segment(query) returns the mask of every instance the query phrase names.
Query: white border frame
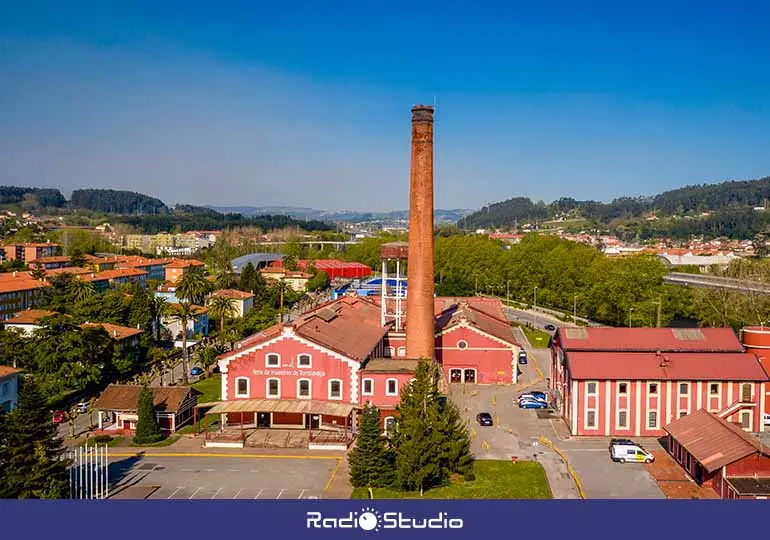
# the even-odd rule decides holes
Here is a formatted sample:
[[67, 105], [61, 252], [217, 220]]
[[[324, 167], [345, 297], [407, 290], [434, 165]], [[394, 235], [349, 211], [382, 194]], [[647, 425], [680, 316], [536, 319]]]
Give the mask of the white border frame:
[[[385, 395], [388, 396], [399, 396], [399, 387], [398, 382], [400, 381], [396, 378], [387, 378], [385, 382]], [[395, 392], [391, 392], [389, 388], [390, 387], [390, 383], [391, 381], [395, 382], [396, 388]]]
[[[280, 353], [270, 352], [265, 354], [265, 367], [270, 368], [280, 368], [282, 364], [281, 357]], [[270, 364], [269, 359], [274, 356], [278, 358], [278, 363], [276, 364]]]
[[[281, 395], [281, 378], [270, 377], [265, 380], [265, 393], [266, 399], [280, 399]], [[277, 395], [270, 395], [270, 381], [278, 381], [278, 391]]]
[[[250, 398], [250, 378], [245, 376], [239, 376], [234, 379], [235, 385], [235, 398]], [[239, 393], [239, 381], [242, 380], [246, 381], [246, 390], [245, 394]]]
[[[375, 392], [375, 382], [374, 378], [367, 377], [362, 379], [361, 388], [361, 396], [373, 396]], [[367, 392], [366, 389], [366, 381], [371, 382], [371, 390]]]
[[[344, 392], [343, 384], [343, 380], [335, 378], [333, 379], [329, 379], [327, 384], [328, 396], [329, 400], [339, 401], [343, 400]], [[332, 382], [338, 382], [340, 390], [338, 398], [332, 395]]]
[[[296, 391], [297, 399], [308, 400], [312, 399], [312, 380], [309, 378], [298, 378], [296, 385]], [[308, 396], [302, 396], [300, 392], [300, 382], [308, 382]]]

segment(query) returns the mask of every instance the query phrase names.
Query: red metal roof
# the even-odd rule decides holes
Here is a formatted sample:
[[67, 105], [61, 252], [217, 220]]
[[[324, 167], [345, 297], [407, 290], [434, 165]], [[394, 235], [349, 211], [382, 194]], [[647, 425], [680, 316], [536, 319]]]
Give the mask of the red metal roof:
[[714, 353], [664, 352], [659, 355], [654, 352], [601, 352], [567, 351], [566, 356], [571, 378], [586, 380], [666, 380], [699, 381], [713, 380], [720, 381], [766, 381], [770, 380], [756, 355], [749, 353]]
[[707, 351], [740, 352], [744, 350], [734, 331], [729, 328], [698, 328], [694, 329], [662, 328], [623, 328], [601, 327], [563, 327], [558, 329], [555, 341], [564, 349], [568, 351], [586, 350], [601, 351]]
[[769, 455], [766, 448], [763, 450], [759, 440], [750, 435], [737, 426], [726, 422], [703, 408], [691, 414], [679, 418], [663, 428], [676, 440], [709, 472], [714, 472], [722, 467], [741, 459], [759, 452]]
[[464, 322], [476, 328], [482, 332], [502, 340], [513, 345], [519, 345], [514, 339], [512, 329], [510, 323], [493, 316], [486, 312], [476, 308], [463, 300], [459, 300], [461, 302], [454, 304], [436, 317], [435, 331], [440, 332], [448, 330], [455, 326]]

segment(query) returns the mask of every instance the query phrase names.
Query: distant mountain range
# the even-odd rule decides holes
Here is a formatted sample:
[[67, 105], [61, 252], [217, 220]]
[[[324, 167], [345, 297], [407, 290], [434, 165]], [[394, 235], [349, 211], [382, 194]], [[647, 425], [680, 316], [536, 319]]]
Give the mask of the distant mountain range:
[[[346, 211], [332, 212], [310, 208], [281, 206], [264, 207], [242, 206], [225, 207], [219, 206], [208, 206], [212, 209], [221, 213], [237, 213], [244, 216], [267, 215], [283, 215], [300, 219], [345, 222], [365, 222], [386, 221], [390, 222], [408, 219], [409, 210], [399, 210], [387, 212], [370, 212]], [[470, 209], [436, 209], [434, 211], [435, 221], [442, 223], [454, 223], [475, 211]]]

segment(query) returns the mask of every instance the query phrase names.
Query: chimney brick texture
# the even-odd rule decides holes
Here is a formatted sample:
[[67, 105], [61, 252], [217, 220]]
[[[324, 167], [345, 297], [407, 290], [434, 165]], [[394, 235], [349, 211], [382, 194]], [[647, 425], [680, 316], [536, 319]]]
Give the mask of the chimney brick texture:
[[410, 358], [434, 359], [434, 275], [433, 222], [434, 199], [433, 190], [433, 107], [421, 105], [417, 105], [412, 108], [412, 132], [411, 155], [409, 236], [408, 249], [408, 287], [406, 317], [406, 343], [407, 353]]

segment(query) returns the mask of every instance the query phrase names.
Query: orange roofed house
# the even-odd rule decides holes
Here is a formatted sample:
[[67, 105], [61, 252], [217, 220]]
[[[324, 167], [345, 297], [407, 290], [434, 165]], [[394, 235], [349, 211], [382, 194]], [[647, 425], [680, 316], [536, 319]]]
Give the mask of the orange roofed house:
[[230, 299], [234, 308], [235, 313], [233, 314], [237, 317], [244, 317], [253, 307], [255, 295], [253, 293], [232, 289], [220, 289], [211, 293], [208, 300], [209, 304], [214, 298], [223, 297]]
[[46, 281], [38, 280], [32, 278], [29, 272], [8, 272], [10, 273], [0, 274], [0, 321], [8, 319], [12, 317], [17, 313], [27, 309], [36, 307], [40, 303], [41, 293], [44, 289], [50, 286]]
[[206, 265], [203, 262], [195, 260], [175, 260], [169, 263], [165, 267], [165, 280], [169, 283], [174, 284], [186, 273], [193, 267], [202, 267]]
[[[142, 387], [138, 385], [132, 385], [110, 384], [94, 403], [94, 409], [99, 411], [98, 420], [98, 429], [105, 433], [132, 433], [136, 430], [138, 398]], [[171, 387], [149, 387], [152, 394], [156, 417], [163, 433], [172, 433], [191, 421], [197, 398], [198, 392], [190, 387], [178, 386]]]
[[25, 264], [37, 259], [48, 257], [58, 256], [61, 249], [61, 244], [49, 243], [23, 243], [21, 244], [12, 244], [4, 245], [2, 249], [4, 250], [6, 260], [18, 260]]

